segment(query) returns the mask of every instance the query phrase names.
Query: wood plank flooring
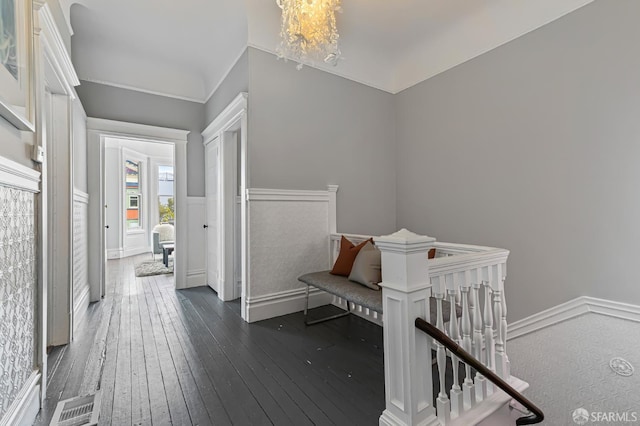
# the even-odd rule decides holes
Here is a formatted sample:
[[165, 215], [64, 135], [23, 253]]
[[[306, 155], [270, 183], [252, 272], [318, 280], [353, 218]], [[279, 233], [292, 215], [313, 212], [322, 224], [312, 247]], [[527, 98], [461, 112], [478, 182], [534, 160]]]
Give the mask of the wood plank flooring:
[[[384, 385], [382, 328], [353, 316], [305, 328], [301, 312], [248, 325], [241, 319], [239, 302], [222, 303], [210, 288], [174, 291], [172, 276], [134, 277], [134, 264], [149, 257], [146, 255], [108, 262], [108, 293], [104, 300], [90, 306], [85, 322], [70, 345], [53, 349], [49, 356], [49, 386], [45, 403], [36, 424], [47, 425], [59, 400], [103, 390], [100, 425], [375, 425], [384, 408]], [[324, 316], [333, 307], [327, 307], [316, 313]]]

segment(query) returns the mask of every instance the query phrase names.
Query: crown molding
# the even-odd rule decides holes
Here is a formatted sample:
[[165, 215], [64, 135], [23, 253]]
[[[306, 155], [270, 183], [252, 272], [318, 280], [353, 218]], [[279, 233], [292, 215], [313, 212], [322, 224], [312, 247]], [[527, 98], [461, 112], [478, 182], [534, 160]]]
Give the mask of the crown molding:
[[227, 78], [233, 69], [241, 59], [245, 52], [247, 52], [249, 45], [244, 46], [242, 50], [233, 63], [224, 74], [218, 82], [210, 92], [206, 98], [203, 103], [207, 103], [221, 86]]
[[178, 95], [165, 92], [151, 90], [129, 85], [117, 83], [109, 81], [97, 79], [90, 78], [82, 76], [80, 81], [83, 81], [98, 84], [117, 88], [127, 90], [134, 91], [151, 95], [159, 96], [169, 98], [203, 104], [206, 102], [201, 98], [196, 98], [185, 96]]
[[59, 76], [67, 94], [75, 99], [75, 92], [74, 87], [79, 85], [80, 81], [74, 67], [73, 63], [58, 29], [56, 23], [49, 5], [45, 3], [38, 6], [38, 12], [40, 20], [41, 36], [41, 41], [43, 42], [45, 54], [51, 65]]

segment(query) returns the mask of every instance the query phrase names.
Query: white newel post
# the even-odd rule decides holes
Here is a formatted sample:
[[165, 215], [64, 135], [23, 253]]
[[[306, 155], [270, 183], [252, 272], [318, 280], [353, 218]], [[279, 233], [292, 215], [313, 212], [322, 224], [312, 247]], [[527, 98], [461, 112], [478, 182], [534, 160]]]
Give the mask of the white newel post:
[[429, 281], [428, 252], [434, 245], [435, 239], [430, 237], [418, 235], [403, 229], [391, 235], [379, 237], [375, 241], [382, 254], [382, 276], [384, 355], [386, 408], [380, 418], [379, 424], [387, 426], [414, 425], [440, 425], [433, 406], [431, 356], [431, 338], [414, 326], [416, 317], [429, 318], [429, 298], [431, 294], [431, 285]]

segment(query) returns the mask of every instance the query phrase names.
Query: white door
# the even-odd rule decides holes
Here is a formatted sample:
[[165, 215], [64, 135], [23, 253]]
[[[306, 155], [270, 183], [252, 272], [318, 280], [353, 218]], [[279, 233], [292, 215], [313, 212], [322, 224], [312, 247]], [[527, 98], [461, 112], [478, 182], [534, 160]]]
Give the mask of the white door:
[[206, 167], [206, 182], [207, 232], [207, 282], [210, 287], [219, 293], [219, 278], [220, 274], [219, 267], [219, 206], [219, 157], [220, 153], [219, 146], [219, 141], [214, 141], [206, 146], [205, 169]]

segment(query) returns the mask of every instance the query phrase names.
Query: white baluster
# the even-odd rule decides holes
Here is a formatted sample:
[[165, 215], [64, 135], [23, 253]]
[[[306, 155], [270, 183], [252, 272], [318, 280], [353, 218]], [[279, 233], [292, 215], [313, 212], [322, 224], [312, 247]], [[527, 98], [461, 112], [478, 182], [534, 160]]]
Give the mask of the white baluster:
[[[477, 303], [474, 310], [473, 321], [473, 326], [474, 332], [473, 337], [474, 351], [474, 355], [478, 360], [484, 364], [483, 341], [482, 318], [479, 303]], [[475, 381], [476, 389], [476, 401], [478, 402], [483, 400], [486, 396], [486, 380], [482, 374], [476, 373]], [[479, 290], [482, 284], [480, 271], [478, 271], [478, 281], [473, 284], [472, 291], [475, 301], [480, 301]]]
[[[451, 396], [451, 412], [453, 416], [457, 416], [463, 412], [463, 394], [460, 386], [459, 373], [459, 359], [452, 354], [453, 383], [450, 394]], [[456, 295], [458, 292], [454, 289], [448, 289], [450, 305], [449, 334], [450, 338], [460, 345], [461, 343], [460, 334], [458, 326], [458, 321], [456, 313]]]
[[[443, 345], [436, 340], [434, 342], [437, 348], [436, 355], [437, 364], [439, 376], [439, 393], [436, 402], [437, 402], [436, 413], [439, 420], [445, 425], [449, 423], [451, 411], [450, 402], [447, 396], [445, 379], [446, 375], [446, 351]], [[444, 295], [443, 293], [436, 293], [434, 296], [436, 300], [437, 311], [436, 326], [440, 331], [445, 332], [444, 327], [443, 312], [442, 303]], [[445, 278], [442, 276], [441, 280]], [[441, 287], [443, 287], [441, 282]]]
[[[475, 275], [478, 271], [467, 271], [469, 278], [470, 287], [469, 298], [469, 307], [470, 315], [472, 330], [476, 329], [475, 328], [476, 318], [476, 307], [478, 306], [476, 293], [474, 290], [473, 283], [479, 282], [480, 278], [476, 278]], [[475, 339], [472, 339], [472, 349], [471, 354], [475, 354]]]
[[[510, 364], [508, 356], [507, 347], [507, 313], [506, 296], [504, 288], [505, 275], [503, 274], [507, 271], [503, 270], [500, 276], [501, 276], [500, 284], [502, 293], [501, 302], [502, 309], [501, 314], [500, 329], [501, 333], [501, 337], [503, 344], [503, 353], [504, 358], [502, 362], [504, 363], [505, 374], [504, 379], [507, 380], [511, 377], [510, 374]], [[504, 265], [504, 269], [506, 269], [506, 265]]]
[[[490, 282], [485, 282], [484, 285], [485, 302], [484, 307], [484, 319], [485, 341], [485, 364], [490, 370], [495, 371], [495, 349], [493, 323], [493, 315], [491, 299], [491, 291]], [[487, 396], [493, 393], [493, 387], [491, 382], [487, 381]]]
[[[465, 287], [461, 287], [462, 309], [462, 346], [465, 351], [472, 353], [471, 324], [469, 309], [469, 295], [470, 289], [468, 281], [465, 281]], [[471, 367], [465, 364], [465, 377], [463, 387], [464, 409], [467, 410], [475, 405], [475, 393], [473, 381], [471, 374]]]
[[499, 290], [494, 290], [493, 293], [494, 314], [496, 319], [496, 327], [497, 329], [495, 346], [496, 350], [495, 360], [496, 364], [496, 372], [501, 378], [505, 379], [506, 366], [505, 361], [504, 343], [502, 329], [502, 292]]

